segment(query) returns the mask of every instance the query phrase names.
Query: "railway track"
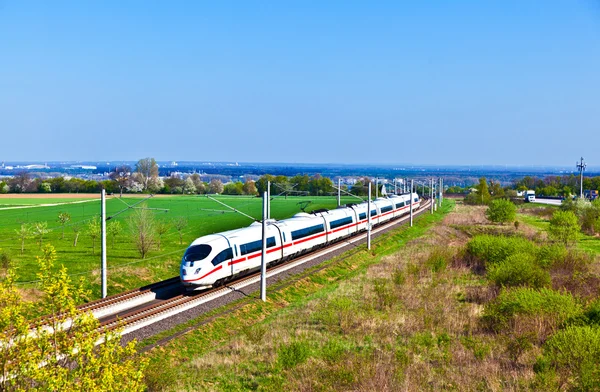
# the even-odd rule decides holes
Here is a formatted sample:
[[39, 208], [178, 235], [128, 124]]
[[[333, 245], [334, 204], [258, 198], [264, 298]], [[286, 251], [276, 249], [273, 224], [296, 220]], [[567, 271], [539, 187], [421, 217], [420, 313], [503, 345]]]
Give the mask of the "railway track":
[[[87, 303], [78, 307], [81, 311], [91, 311], [98, 320], [102, 331], [109, 331], [118, 329], [125, 335], [185, 311], [210, 302], [256, 283], [260, 281], [260, 271], [231, 282], [225, 286], [199, 291], [186, 292], [178, 277], [174, 277], [160, 282]], [[318, 249], [302, 256], [271, 267], [267, 272], [267, 279], [275, 276], [313, 260], [333, 253], [348, 246], [357, 244], [366, 239], [367, 233], [365, 232], [333, 244], [325, 248]], [[410, 218], [408, 214], [397, 219], [383, 224], [372, 230], [372, 236], [399, 224], [406, 223]], [[426, 201], [422, 204], [421, 208], [415, 211], [415, 217], [429, 210], [430, 202]], [[53, 316], [47, 316], [38, 320], [37, 325], [48, 324]]]

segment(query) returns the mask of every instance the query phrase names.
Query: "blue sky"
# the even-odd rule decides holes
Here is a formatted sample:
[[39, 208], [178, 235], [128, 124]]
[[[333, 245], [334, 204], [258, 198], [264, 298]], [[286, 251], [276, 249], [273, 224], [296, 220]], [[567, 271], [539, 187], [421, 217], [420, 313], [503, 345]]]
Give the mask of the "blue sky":
[[582, 155], [590, 165], [600, 165], [600, 5], [598, 1], [354, 1], [175, 1], [54, 1], [0, 0], [0, 160], [133, 160], [150, 155], [160, 160], [333, 163], [498, 164], [570, 165]]

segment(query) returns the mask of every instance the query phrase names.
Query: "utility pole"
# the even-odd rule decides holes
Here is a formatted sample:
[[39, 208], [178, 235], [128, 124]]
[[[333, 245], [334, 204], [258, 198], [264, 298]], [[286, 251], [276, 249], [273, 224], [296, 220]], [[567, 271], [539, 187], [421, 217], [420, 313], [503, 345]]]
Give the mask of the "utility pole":
[[586, 164], [584, 161], [583, 157], [581, 157], [580, 162], [576, 162], [576, 166], [580, 172], [580, 198], [583, 198], [583, 172], [586, 168], [587, 165]]
[[266, 254], [267, 256], [266, 247], [266, 233], [268, 202], [268, 192], [263, 192], [263, 208], [262, 231], [262, 250], [261, 273], [261, 300], [266, 302]]
[[397, 195], [397, 180], [398, 179], [394, 178], [394, 194]]
[[441, 207], [442, 199], [442, 179], [440, 176], [439, 183], [438, 188], [439, 186], [438, 193], [438, 207]]
[[340, 207], [341, 205], [341, 178], [338, 178], [338, 191], [337, 202], [337, 206]]
[[415, 180], [411, 180], [410, 187], [410, 225], [412, 228], [413, 224], [413, 181]]
[[367, 206], [368, 204], [367, 219], [367, 249], [370, 250], [371, 248], [371, 182], [369, 182], [368, 191], [369, 192], [368, 201]]
[[375, 199], [379, 198], [378, 197], [378, 179], [377, 177], [375, 181], [376, 189], [376, 195]]
[[432, 177], [430, 180], [430, 211], [432, 215], [434, 211], [434, 180]]
[[267, 204], [266, 219], [270, 219], [270, 208], [271, 200], [270, 201], [271, 190], [270, 192], [271, 182], [269, 181], [267, 181]]
[[102, 298], [106, 298], [107, 294], [107, 266], [106, 243], [106, 209], [105, 190], [103, 187], [101, 190], [101, 284]]

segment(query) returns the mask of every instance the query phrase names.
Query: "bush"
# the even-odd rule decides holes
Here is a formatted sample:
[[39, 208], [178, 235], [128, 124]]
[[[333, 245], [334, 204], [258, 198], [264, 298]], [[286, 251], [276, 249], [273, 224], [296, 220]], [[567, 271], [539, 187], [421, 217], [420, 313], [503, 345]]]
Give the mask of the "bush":
[[538, 360], [535, 369], [539, 377], [546, 373], [555, 371], [563, 383], [569, 383], [569, 389], [585, 391], [600, 390], [600, 327], [594, 326], [570, 326], [558, 332], [545, 343], [543, 357]]
[[489, 280], [499, 287], [527, 286], [535, 288], [548, 287], [551, 283], [551, 278], [549, 273], [538, 266], [535, 259], [531, 254], [521, 253], [517, 253], [508, 257], [504, 260], [498, 263], [493, 265], [489, 268], [488, 275]]
[[556, 211], [551, 218], [548, 229], [549, 239], [565, 244], [565, 246], [573, 243], [577, 241], [578, 235], [580, 228], [577, 217], [572, 211]]
[[0, 268], [3, 269], [9, 269], [11, 266], [11, 259], [9, 253], [8, 253], [4, 251], [0, 251]]
[[278, 355], [278, 360], [282, 367], [288, 369], [292, 367], [305, 361], [309, 357], [310, 351], [310, 347], [306, 341], [293, 341], [288, 345], [284, 345], [279, 348]]
[[495, 236], [487, 235], [480, 235], [471, 239], [467, 245], [467, 252], [473, 256], [483, 261], [487, 264], [493, 264], [498, 263], [504, 260], [509, 256], [519, 253], [537, 253], [537, 247], [531, 242], [524, 238], [518, 237]]
[[[484, 311], [483, 320], [491, 330], [499, 331], [509, 327], [513, 329], [521, 327], [517, 324], [522, 320], [526, 325], [528, 319], [533, 321], [533, 328], [537, 328], [539, 333], [550, 331], [561, 325], [568, 319], [582, 315], [582, 309], [571, 294], [559, 292], [545, 288], [539, 290], [523, 287], [511, 289], [503, 290], [497, 298], [486, 306]], [[538, 338], [544, 338], [538, 334]]]
[[545, 268], [550, 268], [555, 264], [563, 261], [567, 258], [568, 254], [568, 250], [564, 245], [560, 244], [549, 244], [539, 248], [537, 255], [538, 264]]
[[446, 248], [436, 247], [430, 254], [424, 264], [433, 272], [439, 272], [445, 270], [451, 257], [452, 257], [450, 251]]
[[516, 216], [516, 207], [510, 200], [504, 199], [496, 199], [491, 202], [486, 212], [486, 216], [491, 222], [498, 223], [502, 223], [502, 224], [514, 221]]

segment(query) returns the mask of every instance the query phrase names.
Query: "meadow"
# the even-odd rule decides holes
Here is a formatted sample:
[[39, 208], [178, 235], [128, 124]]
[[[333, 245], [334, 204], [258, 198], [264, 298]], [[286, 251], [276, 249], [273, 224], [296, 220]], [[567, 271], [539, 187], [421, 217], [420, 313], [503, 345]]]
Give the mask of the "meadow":
[[[107, 238], [108, 292], [112, 294], [177, 275], [182, 254], [191, 241], [200, 236], [246, 226], [253, 222], [250, 218], [234, 212], [205, 196], [157, 196], [149, 198], [136, 206], [148, 208], [156, 224], [166, 224], [169, 229], [160, 237], [160, 251], [157, 243], [143, 260], [134, 243], [130, 219], [135, 210], [128, 207], [148, 196], [127, 196], [121, 198], [115, 196], [107, 198], [107, 217], [116, 216], [107, 223], [119, 222], [122, 229], [117, 236]], [[92, 298], [98, 298], [100, 291], [100, 243], [98, 238], [94, 243], [88, 232], [88, 225], [95, 218], [100, 218], [100, 198], [95, 200], [75, 199], [66, 196], [59, 198], [13, 198], [2, 198], [0, 202], [0, 236], [0, 254], [5, 261], [0, 268], [9, 264], [16, 268], [20, 287], [34, 289], [37, 278], [36, 256], [40, 254], [39, 236], [26, 239], [23, 253], [21, 255], [21, 241], [16, 231], [23, 225], [32, 225], [39, 222], [47, 222], [48, 233], [43, 236], [41, 245], [49, 243], [56, 248], [59, 265], [64, 265], [73, 279], [82, 278], [93, 293]], [[305, 208], [306, 212], [322, 208], [336, 208], [337, 198], [330, 196], [307, 196], [303, 197], [273, 197], [271, 204], [271, 217], [277, 219], [288, 218]], [[262, 202], [260, 198], [244, 196], [217, 196], [216, 199], [258, 220], [262, 215]], [[58, 220], [58, 214], [67, 212], [71, 216], [70, 221], [63, 226]], [[180, 234], [175, 227], [175, 223], [182, 219], [187, 223]], [[360, 200], [350, 197], [342, 197], [342, 203], [353, 203]], [[30, 208], [6, 208], [6, 206], [30, 206]], [[73, 246], [77, 229], [79, 233], [77, 245]], [[39, 204], [57, 204], [40, 207]]]

